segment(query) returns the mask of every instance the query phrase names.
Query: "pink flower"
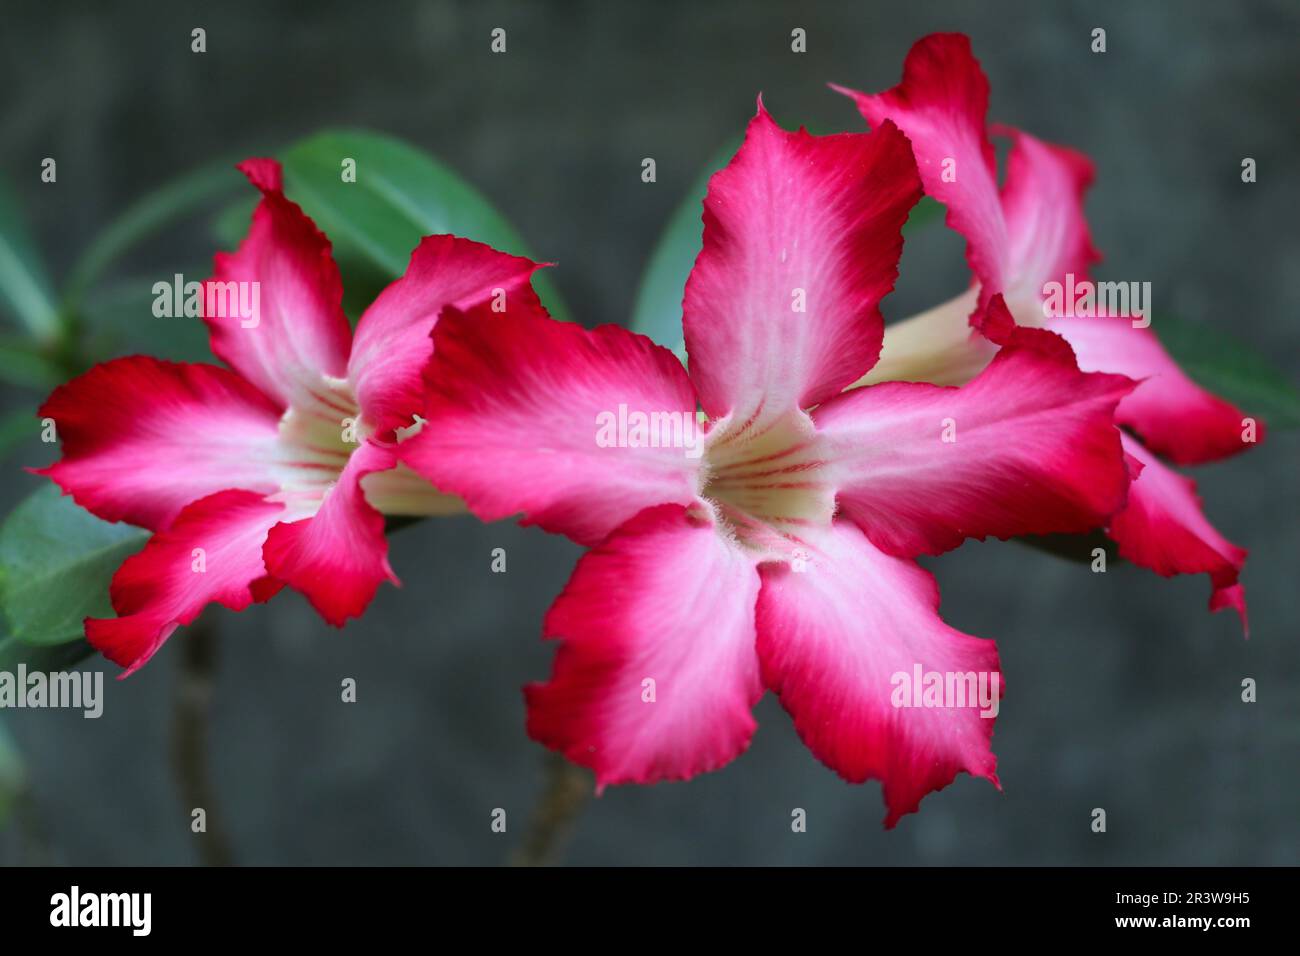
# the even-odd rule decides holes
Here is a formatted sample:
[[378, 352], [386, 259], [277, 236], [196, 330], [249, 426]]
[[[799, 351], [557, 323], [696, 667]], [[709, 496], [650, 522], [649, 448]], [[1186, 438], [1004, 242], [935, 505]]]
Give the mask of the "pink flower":
[[[1192, 481], [1162, 464], [1159, 455], [1177, 464], [1198, 464], [1238, 453], [1263, 437], [1263, 424], [1251, 427], [1242, 411], [1197, 385], [1176, 364], [1147, 325], [1119, 312], [1094, 316], [1046, 315], [1047, 285], [1087, 282], [1090, 264], [1098, 260], [1083, 212], [1083, 195], [1093, 179], [1093, 166], [1084, 155], [1005, 126], [990, 130], [1011, 140], [1005, 180], [999, 192], [993, 149], [985, 123], [990, 87], [963, 34], [935, 34], [918, 41], [906, 57], [902, 84], [882, 94], [869, 95], [835, 87], [852, 98], [870, 125], [894, 123], [910, 138], [926, 193], [948, 206], [947, 223], [967, 240], [967, 257], [976, 285], [960, 298], [890, 328], [880, 364], [866, 382], [896, 379], [963, 383], [986, 366], [1015, 324], [1048, 328], [1069, 341], [1083, 370], [1119, 373], [1141, 382], [1119, 405], [1115, 421], [1140, 437], [1124, 434], [1123, 443], [1134, 476], [1126, 507], [1110, 520], [1107, 530], [1123, 557], [1163, 575], [1207, 573], [1212, 582], [1211, 611], [1231, 606], [1247, 625], [1244, 591], [1238, 580], [1247, 552], [1226, 540], [1205, 518]], [[1002, 294], [1011, 314], [986, 309], [995, 294]]]
[[[906, 139], [888, 123], [875, 133], [817, 137], [779, 129], [760, 105], [741, 150], [710, 182], [704, 210], [704, 245], [686, 288], [683, 319], [690, 374], [671, 352], [617, 326], [585, 329], [550, 320], [542, 310], [493, 318], [483, 308], [447, 311], [435, 330], [423, 432], [399, 447], [400, 458], [488, 521], [513, 515], [591, 547], [545, 620], [544, 635], [561, 641], [551, 681], [527, 688], [529, 735], [595, 771], [599, 785], [685, 778], [720, 767], [744, 751], [756, 726], [751, 711], [766, 687], [778, 693], [812, 752], [848, 780], [882, 779], [890, 826], [962, 770], [996, 782], [991, 720], [969, 705], [901, 710], [890, 702], [896, 673], [999, 675], [995, 645], [952, 629], [939, 618], [936, 582], [912, 558], [954, 548], [962, 539], [1093, 528], [1122, 503], [1127, 479], [1112, 411], [1133, 384], [1123, 377], [1080, 373], [1065, 343], [1049, 333], [1025, 329], [964, 389], [901, 382], [842, 392], [876, 362], [884, 327], [877, 304], [895, 282], [903, 225], [921, 190]], [[696, 434], [697, 406], [708, 420]]]
[[[414, 251], [405, 275], [385, 289], [360, 319], [354, 336], [341, 306], [342, 285], [327, 239], [282, 191], [279, 163], [253, 158], [239, 167], [263, 194], [248, 235], [234, 254], [219, 254], [203, 292], [213, 352], [230, 368], [133, 356], [106, 362], [55, 390], [39, 413], [54, 419], [63, 443], [63, 458], [43, 471], [81, 505], [107, 521], [126, 521], [155, 532], [142, 551], [125, 561], [112, 580], [111, 596], [118, 618], [86, 621], [87, 639], [130, 674], [150, 658], [178, 625], [189, 624], [210, 601], [238, 611], [272, 596], [287, 584], [301, 591], [328, 622], [338, 626], [363, 612], [383, 579], [398, 582], [388, 563], [383, 514], [439, 514], [462, 506], [397, 463], [395, 429], [410, 425], [423, 400], [422, 372], [431, 351], [429, 332], [445, 305], [469, 306], [500, 289], [519, 302], [533, 296], [529, 283], [536, 264], [454, 236], [427, 236]], [[255, 311], [233, 309], [233, 302], [259, 303]]]

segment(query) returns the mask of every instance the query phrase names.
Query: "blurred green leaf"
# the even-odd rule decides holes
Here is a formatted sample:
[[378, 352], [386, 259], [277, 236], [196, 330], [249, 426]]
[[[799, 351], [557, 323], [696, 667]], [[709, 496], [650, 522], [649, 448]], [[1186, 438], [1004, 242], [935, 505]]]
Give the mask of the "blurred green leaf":
[[47, 672], [68, 670], [97, 653], [95, 649], [83, 639], [57, 644], [42, 645], [26, 643], [11, 635], [0, 636], [0, 670], [13, 672], [20, 663], [25, 664], [29, 670]]
[[6, 457], [25, 440], [36, 435], [40, 427], [35, 409], [18, 409], [0, 416], [0, 459]]
[[197, 212], [205, 205], [225, 196], [234, 196], [246, 183], [234, 168], [234, 160], [221, 160], [191, 172], [143, 196], [98, 235], [82, 254], [70, 275], [65, 293], [65, 303], [70, 311], [75, 311], [91, 288], [111, 265], [142, 240]]
[[37, 339], [43, 342], [51, 342], [59, 338], [60, 320], [52, 286], [41, 260], [40, 254], [20, 212], [16, 199], [6, 183], [0, 181], [0, 300]]
[[929, 196], [922, 196], [919, 202], [913, 208], [903, 228], [904, 239], [916, 231], [936, 223], [942, 222], [946, 211], [945, 206]]
[[1300, 427], [1300, 393], [1269, 360], [1238, 340], [1206, 324], [1162, 315], [1154, 317], [1151, 326], [1168, 351], [1188, 375], [1205, 388], [1237, 405], [1247, 414], [1261, 418], [1271, 427], [1283, 429]]
[[256, 196], [250, 195], [241, 200], [237, 200], [227, 205], [213, 217], [211, 224], [212, 234], [221, 248], [229, 250], [234, 250], [247, 234], [257, 202]]
[[[357, 131], [324, 131], [294, 145], [282, 154], [287, 195], [305, 210], [330, 239], [344, 279], [345, 307], [354, 318], [385, 285], [402, 275], [419, 240], [428, 234], [451, 233], [491, 245], [505, 252], [531, 256], [530, 251], [514, 228], [477, 190], [449, 168], [408, 144], [379, 134]], [[569, 318], [548, 276], [539, 272], [533, 283], [553, 317]], [[357, 161], [356, 182], [342, 182], [341, 163], [344, 158]], [[220, 220], [229, 228], [233, 214]], [[239, 233], [247, 230], [247, 219]]]
[[[208, 329], [201, 319], [183, 316], [159, 317], [153, 314], [153, 284], [166, 278], [140, 276], [118, 280], [103, 285], [84, 301], [80, 312], [92, 339], [90, 351], [96, 355], [138, 352], [173, 361], [214, 362], [208, 343]], [[186, 276], [207, 274], [206, 266], [188, 270], [181, 268], [171, 270]]]
[[45, 390], [59, 383], [65, 377], [59, 364], [48, 356], [39, 342], [29, 339], [23, 339], [7, 336], [0, 339], [0, 381], [23, 387]]
[[12, 636], [23, 643], [45, 645], [78, 640], [83, 636], [84, 617], [113, 617], [108, 591], [111, 578], [124, 559], [140, 549], [149, 533], [126, 524], [103, 522], [62, 495], [57, 487], [50, 483], [28, 496], [0, 525], [0, 600]]
[[736, 135], [715, 152], [688, 191], [685, 199], [672, 213], [654, 249], [643, 275], [629, 324], [629, 328], [674, 351], [680, 358], [685, 359], [682, 319], [682, 302], [687, 278], [702, 247], [702, 213], [709, 180], [714, 172], [726, 165], [741, 145], [743, 137]]

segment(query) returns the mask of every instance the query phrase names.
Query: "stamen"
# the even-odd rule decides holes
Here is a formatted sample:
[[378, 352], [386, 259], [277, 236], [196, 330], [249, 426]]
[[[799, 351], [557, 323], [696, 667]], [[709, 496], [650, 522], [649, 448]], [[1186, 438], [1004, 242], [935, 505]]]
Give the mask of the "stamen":
[[722, 433], [711, 437], [705, 453], [707, 475], [703, 491], [740, 542], [763, 550], [771, 550], [776, 538], [787, 537], [798, 529], [828, 525], [834, 514], [834, 492], [827, 478], [826, 466], [812, 422], [805, 413], [797, 411], [770, 422], [760, 433], [745, 434], [753, 420], [736, 427], [723, 426]]

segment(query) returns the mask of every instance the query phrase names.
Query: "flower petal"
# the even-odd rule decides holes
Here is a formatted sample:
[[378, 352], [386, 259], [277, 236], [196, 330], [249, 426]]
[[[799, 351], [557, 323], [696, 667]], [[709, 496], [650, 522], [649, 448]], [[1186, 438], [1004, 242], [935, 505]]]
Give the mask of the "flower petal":
[[997, 350], [997, 346], [972, 325], [972, 314], [977, 310], [978, 288], [973, 285], [960, 295], [926, 311], [887, 326], [879, 362], [858, 384], [875, 384], [888, 381], [911, 381], [945, 385], [963, 385], [985, 368]]
[[[996, 760], [989, 746], [1002, 686], [995, 643], [961, 633], [945, 624], [938, 615], [939, 591], [932, 576], [913, 562], [879, 552], [851, 522], [838, 521], [830, 528], [806, 537], [806, 566], [802, 573], [786, 562], [760, 565], [762, 584], [756, 611], [757, 643], [764, 685], [779, 695], [800, 736], [818, 758], [851, 783], [879, 778], [888, 810], [884, 825], [891, 828], [903, 814], [915, 811], [924, 795], [949, 785], [960, 770], [996, 783]], [[900, 673], [910, 681], [919, 668], [924, 675], [974, 675], [976, 689], [982, 678], [988, 706], [981, 708], [978, 698], [937, 700], [937, 707], [895, 706], [923, 702], [898, 696]]]
[[1041, 330], [1020, 329], [1015, 342], [1003, 348], [981, 374], [962, 388], [895, 382], [854, 389], [815, 410], [814, 418], [837, 484], [841, 510], [865, 531], [877, 547], [902, 556], [943, 553], [969, 538], [1083, 531], [1100, 526], [1123, 502], [1128, 479], [1112, 414], [1133, 383], [1119, 376], [1080, 374], [1063, 340]]
[[999, 290], [1011, 297], [1041, 300], [1045, 282], [1060, 281], [1070, 273], [1080, 282], [1087, 278], [1091, 265], [1101, 259], [1092, 243], [1083, 208], [1084, 195], [1094, 179], [1093, 165], [1085, 155], [1067, 147], [1050, 144], [1011, 127], [997, 126], [995, 132], [1013, 139], [1001, 199], [1008, 239], [1007, 270], [1008, 288]]
[[348, 375], [365, 416], [379, 430], [408, 426], [422, 407], [423, 389], [422, 372], [432, 352], [431, 331], [441, 310], [451, 304], [462, 310], [500, 294], [504, 304], [514, 295], [536, 298], [528, 280], [539, 266], [531, 260], [499, 252], [490, 246], [449, 235], [424, 237], [412, 254], [405, 274], [386, 288], [359, 319], [348, 365]]
[[178, 626], [190, 624], [208, 603], [215, 602], [238, 612], [272, 597], [283, 584], [268, 576], [262, 560], [262, 546], [269, 528], [280, 516], [284, 508], [250, 491], [230, 490], [207, 496], [185, 507], [168, 528], [153, 535], [142, 551], [125, 560], [114, 576], [110, 592], [117, 619], [86, 619], [86, 639], [109, 659], [126, 668], [124, 678], [144, 665]]
[[[1050, 319], [1046, 326], [1064, 336], [1075, 350], [1081, 368], [1122, 374], [1143, 381], [1119, 406], [1116, 421], [1135, 430], [1152, 450], [1178, 464], [1196, 464], [1231, 456], [1252, 446], [1243, 440], [1246, 413], [1193, 382], [1172, 359], [1150, 328], [1134, 327], [1130, 318], [1109, 316], [1085, 318], [1065, 317]], [[1262, 441], [1266, 432], [1263, 422], [1255, 422], [1254, 441]]]
[[995, 155], [986, 124], [990, 85], [963, 34], [934, 34], [917, 41], [905, 59], [903, 83], [880, 95], [870, 95], [836, 87], [854, 100], [863, 116], [873, 126], [892, 120], [910, 139], [927, 194], [948, 206], [947, 224], [968, 240], [967, 259], [980, 288], [980, 305], [999, 292], [1011, 299], [1040, 301], [1044, 282], [1062, 279], [1068, 271], [1082, 281], [1098, 255], [1092, 245], [1083, 211], [1083, 195], [1093, 179], [1092, 163], [1079, 152], [1044, 142], [1011, 127], [997, 126], [993, 132], [1012, 138], [1005, 183], [998, 193]]
[[[343, 285], [327, 239], [297, 205], [287, 200], [282, 191], [280, 165], [272, 159], [251, 159], [238, 166], [263, 194], [247, 235], [235, 253], [218, 253], [214, 260], [214, 276], [204, 283], [204, 309], [214, 353], [265, 393], [287, 407], [303, 389], [315, 391], [322, 375], [338, 378], [345, 376], [351, 332], [341, 305]], [[251, 300], [251, 289], [257, 288], [257, 323], [230, 305], [232, 289]], [[247, 283], [251, 285], [231, 287], [227, 283]]]
[[921, 192], [907, 140], [895, 129], [820, 137], [780, 129], [760, 105], [743, 144], [729, 165], [712, 177], [705, 200], [703, 247], [684, 289], [684, 327], [691, 374], [706, 412], [715, 420], [727, 415], [760, 433], [768, 422], [830, 398], [866, 372], [878, 358], [883, 326], [878, 303], [893, 287], [902, 246], [901, 227]]
[[154, 530], [163, 530], [186, 504], [221, 490], [239, 488], [266, 494], [278, 489], [278, 411], [267, 398], [232, 371], [212, 365], [171, 363], [144, 356], [129, 356], [101, 364], [54, 390], [38, 414], [53, 419], [63, 447], [63, 459], [38, 472], [51, 478], [80, 505], [107, 521], [125, 521]]
[[598, 786], [629, 782], [643, 783], [686, 778], [721, 767], [745, 750], [756, 726], [751, 711], [762, 692], [754, 648], [754, 602], [760, 585], [753, 558], [723, 537], [708, 517], [675, 504], [644, 510], [581, 559], [569, 583], [546, 617], [545, 636], [561, 640], [550, 682], [526, 687], [529, 736], [595, 772]]
[[990, 84], [972, 53], [969, 39], [962, 34], [931, 34], [914, 43], [905, 60], [902, 83], [879, 95], [869, 95], [838, 86], [832, 88], [852, 98], [873, 129], [888, 121], [900, 128], [910, 141], [926, 194], [948, 206], [947, 224], [967, 239], [967, 259], [986, 296], [1004, 289], [1009, 278], [1007, 229], [997, 188], [995, 153], [986, 128]]
[[352, 453], [337, 482], [327, 493], [317, 512], [310, 517], [277, 524], [269, 531], [263, 554], [268, 571], [303, 594], [329, 624], [341, 627], [347, 618], [361, 615], [384, 579], [399, 583], [387, 560], [387, 548], [384, 517], [367, 502], [360, 484], [365, 476], [395, 467], [396, 448], [367, 439]]
[[[402, 460], [444, 492], [456, 494], [484, 521], [524, 513], [524, 521], [593, 545], [644, 508], [666, 503], [690, 504], [696, 497], [702, 440], [695, 426], [696, 401], [689, 379], [674, 355], [646, 338], [611, 325], [590, 330], [549, 319], [539, 308], [514, 308], [500, 315], [481, 305], [465, 313], [449, 308], [434, 328], [434, 356], [427, 369], [426, 425], [398, 448]], [[681, 428], [679, 447], [633, 447], [631, 428], [622, 436], [605, 428], [612, 421], [665, 414]], [[673, 443], [655, 431], [660, 446]]]
[[1120, 556], [1167, 577], [1177, 574], [1208, 573], [1213, 587], [1210, 605], [1211, 612], [1230, 607], [1239, 614], [1244, 632], [1249, 628], [1243, 587], [1237, 582], [1248, 552], [1231, 543], [1213, 527], [1205, 516], [1193, 481], [1165, 466], [1138, 441], [1126, 435], [1123, 439], [1125, 452], [1139, 462], [1140, 471], [1131, 484], [1127, 506], [1111, 520], [1107, 533], [1118, 543]]

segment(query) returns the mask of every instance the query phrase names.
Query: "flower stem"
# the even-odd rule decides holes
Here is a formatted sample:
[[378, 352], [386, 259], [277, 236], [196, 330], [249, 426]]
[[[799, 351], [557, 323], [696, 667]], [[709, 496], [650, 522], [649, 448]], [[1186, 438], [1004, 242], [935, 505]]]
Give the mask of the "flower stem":
[[217, 654], [217, 633], [208, 617], [202, 616], [180, 636], [180, 671], [175, 693], [171, 751], [173, 772], [187, 817], [193, 820], [192, 811], [201, 808], [204, 812], [204, 830], [196, 832], [199, 860], [205, 866], [228, 866], [234, 861], [231, 847], [216, 809], [210, 769], [209, 732]]
[[511, 866], [543, 866], [557, 862], [573, 824], [594, 788], [590, 772], [570, 762], [559, 753], [548, 753], [546, 759], [546, 777], [541, 797], [535, 808], [522, 845], [515, 850], [510, 860]]

